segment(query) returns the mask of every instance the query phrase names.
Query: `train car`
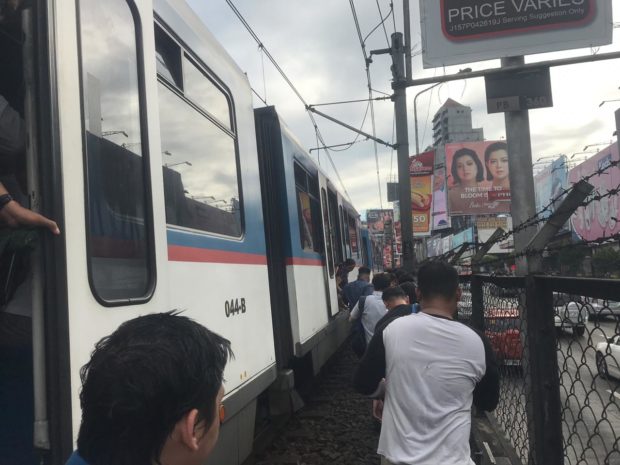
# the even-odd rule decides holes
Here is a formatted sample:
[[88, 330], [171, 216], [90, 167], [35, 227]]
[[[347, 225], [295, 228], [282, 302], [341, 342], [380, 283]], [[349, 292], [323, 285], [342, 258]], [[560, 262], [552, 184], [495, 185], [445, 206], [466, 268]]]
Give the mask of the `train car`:
[[352, 257], [352, 248], [358, 253], [357, 238], [359, 223], [355, 210], [343, 199], [331, 182], [312, 160], [280, 118], [273, 106], [255, 110], [259, 157], [261, 170], [272, 305], [277, 360], [279, 368], [291, 367], [295, 358], [308, 358], [315, 374], [347, 336], [346, 315], [339, 310], [335, 266], [346, 258]]
[[238, 465], [251, 453], [259, 398], [281, 376], [290, 377], [291, 369], [305, 364], [315, 374], [347, 335], [346, 317], [339, 311], [335, 275], [337, 264], [350, 257], [363, 261], [358, 215], [280, 122], [272, 108], [254, 113], [248, 79], [185, 3], [178, 0], [77, 0], [73, 2], [42, 0], [25, 3], [16, 21], [0, 24], [0, 93], [24, 118], [28, 140], [24, 166], [18, 174], [26, 178], [30, 204], [59, 223], [63, 235], [40, 234], [36, 250], [20, 262], [21, 270], [2, 268], [6, 255], [0, 257], [0, 412], [0, 463], [63, 464], [74, 448], [80, 422], [79, 373], [98, 340], [114, 331], [121, 323], [142, 314], [176, 309], [231, 340], [235, 355], [225, 372], [227, 418], [222, 426], [220, 440], [209, 464]]

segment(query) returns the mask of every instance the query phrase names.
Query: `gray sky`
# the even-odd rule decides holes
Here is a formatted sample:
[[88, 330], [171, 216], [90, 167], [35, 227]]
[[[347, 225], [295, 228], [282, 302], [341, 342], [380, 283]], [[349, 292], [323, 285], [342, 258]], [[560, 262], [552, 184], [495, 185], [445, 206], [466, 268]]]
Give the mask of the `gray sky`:
[[[233, 0], [237, 7], [305, 99], [310, 104], [367, 98], [368, 94], [364, 61], [349, 2], [342, 0]], [[554, 107], [530, 111], [530, 119], [534, 159], [545, 156], [580, 152], [586, 144], [611, 141], [615, 125], [613, 111], [620, 106], [620, 102], [609, 103], [599, 108], [601, 100], [620, 99], [620, 60], [551, 68]], [[258, 47], [224, 0], [188, 0], [188, 2], [248, 76], [252, 86], [270, 105], [274, 105], [305, 148], [317, 147], [314, 129], [301, 103], [278, 74], [266, 57], [262, 58]], [[391, 206], [387, 202], [385, 184], [390, 176], [396, 177], [396, 154], [386, 146], [377, 145], [382, 200], [380, 201], [373, 142], [368, 141], [354, 145], [346, 151], [332, 152], [333, 161], [357, 210]], [[419, 134], [422, 148], [432, 142], [431, 120], [434, 113], [448, 97], [472, 107], [474, 127], [483, 127], [486, 139], [499, 139], [505, 135], [503, 114], [487, 115], [483, 78], [466, 81], [447, 83], [422, 95], [418, 100]], [[389, 0], [356, 0], [355, 4], [363, 37], [380, 23], [379, 6], [384, 16], [389, 12]], [[388, 55], [375, 56], [370, 68], [373, 89], [391, 94], [391, 61]], [[389, 100], [375, 102], [376, 136], [386, 141], [393, 141], [393, 103]], [[367, 103], [321, 107], [321, 111], [360, 128]], [[454, 73], [465, 66], [476, 70], [499, 66], [498, 60], [423, 71], [421, 55], [413, 58], [413, 78]], [[316, 115], [319, 127], [328, 145], [354, 141], [355, 134]], [[411, 5], [414, 51], [421, 49], [418, 2], [413, 0]], [[366, 41], [366, 51], [387, 47], [386, 34], [381, 26]], [[593, 53], [589, 49], [526, 57], [527, 62]], [[413, 98], [420, 89], [408, 89], [408, 105], [411, 155], [414, 151]], [[402, 31], [402, 0], [394, 0], [396, 30]], [[620, 50], [620, 29], [614, 29], [614, 45], [599, 48], [598, 53]], [[337, 182], [325, 153], [320, 153], [320, 166]], [[385, 23], [388, 38], [395, 28], [391, 16]], [[369, 114], [362, 129], [371, 133], [372, 127]], [[620, 8], [616, 5], [613, 21], [620, 22]], [[255, 107], [264, 105], [255, 97]], [[316, 151], [311, 155], [317, 161]]]

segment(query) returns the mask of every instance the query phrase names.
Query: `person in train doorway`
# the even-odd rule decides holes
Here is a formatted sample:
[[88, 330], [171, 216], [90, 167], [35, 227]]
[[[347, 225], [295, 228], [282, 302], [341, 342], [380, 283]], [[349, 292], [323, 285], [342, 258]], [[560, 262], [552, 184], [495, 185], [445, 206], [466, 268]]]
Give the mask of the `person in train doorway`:
[[371, 269], [362, 265], [358, 271], [358, 276], [357, 280], [347, 284], [343, 288], [343, 297], [349, 308], [351, 311], [355, 305], [360, 300], [358, 299], [363, 295], [367, 296], [373, 293], [373, 287], [370, 281]]
[[82, 419], [77, 441], [77, 449], [68, 461], [66, 465], [198, 465], [204, 463], [216, 444], [223, 415], [223, 372], [228, 359], [232, 356], [230, 342], [190, 319], [175, 312], [168, 312], [143, 316], [125, 322], [113, 333], [98, 342], [90, 360], [81, 370], [82, 386], [80, 396]]
[[360, 393], [376, 398], [384, 398], [378, 453], [382, 456], [382, 464], [429, 464], [458, 465], [471, 463], [469, 441], [471, 426], [471, 410], [472, 402], [479, 410], [494, 410], [499, 400], [499, 374], [491, 346], [486, 338], [469, 327], [453, 320], [460, 294], [458, 275], [454, 267], [442, 262], [429, 262], [419, 269], [417, 294], [421, 305], [421, 312], [396, 318], [374, 336], [354, 375], [354, 386]]
[[13, 109], [5, 97], [0, 94], [0, 227], [6, 226], [10, 228], [27, 227], [40, 227], [45, 228], [56, 235], [60, 234], [59, 228], [55, 222], [21, 205], [25, 199], [14, 172], [19, 157], [23, 157], [25, 153], [26, 141], [26, 134], [23, 121], [17, 111]]
[[353, 323], [352, 328], [352, 337], [351, 342], [353, 351], [361, 358], [374, 333], [376, 324], [387, 312], [385, 305], [382, 299], [383, 291], [391, 287], [393, 278], [392, 274], [384, 273], [378, 273], [373, 277], [372, 282], [374, 290], [371, 296], [361, 296], [351, 312], [348, 320]]
[[342, 264], [339, 264], [336, 273], [337, 278], [339, 278], [339, 287], [341, 291], [348, 283], [348, 276], [351, 271], [355, 268], [356, 264], [355, 260], [351, 258], [347, 258]]

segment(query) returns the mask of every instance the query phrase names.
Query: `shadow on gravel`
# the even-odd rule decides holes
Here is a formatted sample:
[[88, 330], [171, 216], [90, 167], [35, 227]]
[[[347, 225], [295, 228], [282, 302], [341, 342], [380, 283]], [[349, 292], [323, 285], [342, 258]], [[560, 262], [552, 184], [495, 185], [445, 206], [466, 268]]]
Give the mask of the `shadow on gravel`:
[[257, 454], [247, 463], [255, 465], [321, 465], [325, 464], [342, 465], [377, 465], [381, 462], [376, 452], [379, 432], [374, 429], [371, 419], [371, 401], [354, 392], [351, 385], [353, 371], [358, 361], [347, 341], [326, 365], [312, 386], [302, 390], [305, 407], [292, 416], [273, 443], [262, 452]]

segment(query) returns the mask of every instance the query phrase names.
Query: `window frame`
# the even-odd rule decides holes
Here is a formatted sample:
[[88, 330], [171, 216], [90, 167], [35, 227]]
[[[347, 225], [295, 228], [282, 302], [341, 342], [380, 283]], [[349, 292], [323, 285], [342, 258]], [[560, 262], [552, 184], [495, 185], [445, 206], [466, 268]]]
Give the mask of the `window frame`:
[[328, 204], [328, 199], [327, 190], [321, 186], [320, 191], [323, 228], [323, 232], [325, 239], [325, 249], [328, 268], [328, 271], [330, 278], [334, 278], [335, 270], [334, 249], [333, 239], [331, 229], [332, 229], [329, 209]]
[[[295, 193], [297, 209], [297, 218], [299, 223], [300, 241], [299, 245], [303, 252], [324, 255], [325, 247], [323, 236], [323, 225], [320, 192], [312, 192], [312, 187], [318, 187], [318, 175], [313, 175], [306, 170], [300, 161], [293, 159], [293, 165], [294, 169]], [[303, 226], [303, 213], [299, 193], [301, 192], [305, 193], [309, 199], [312, 218], [312, 233], [313, 249], [304, 249], [302, 228]], [[305, 175], [303, 185], [297, 182], [297, 172]], [[316, 180], [316, 183], [311, 185], [311, 180]]]
[[[219, 129], [232, 138], [235, 152], [235, 163], [239, 200], [240, 236], [233, 236], [205, 230], [169, 223], [166, 218], [166, 226], [173, 229], [215, 238], [239, 242], [243, 242], [246, 235], [246, 226], [240, 152], [239, 145], [239, 135], [236, 117], [236, 109], [232, 91], [192, 50], [185, 42], [176, 35], [158, 15], [154, 13], [154, 27], [159, 29], [180, 47], [181, 77], [184, 89], [180, 89], [163, 76], [156, 72], [157, 85], [162, 84], [186, 104], [196, 111]], [[216, 116], [203, 109], [201, 105], [185, 95], [185, 62], [184, 58], [191, 62], [211, 83], [221, 91], [228, 101], [230, 116], [230, 128], [223, 125]], [[160, 102], [158, 97], [158, 112]], [[158, 45], [155, 44], [155, 51]]]
[[139, 10], [134, 0], [124, 0], [130, 11], [134, 23], [137, 79], [139, 110], [141, 154], [143, 162], [144, 216], [147, 249], [146, 258], [149, 281], [143, 296], [118, 299], [106, 299], [101, 296], [96, 288], [93, 276], [91, 224], [89, 207], [91, 198], [90, 191], [91, 184], [88, 175], [88, 149], [87, 145], [84, 88], [84, 66], [82, 41], [81, 0], [76, 0], [76, 9], [77, 42], [78, 58], [80, 107], [84, 192], [86, 255], [88, 280], [92, 295], [99, 304], [105, 307], [115, 307], [147, 304], [152, 298], [157, 286], [157, 266], [154, 227], [151, 163], [151, 158], [146, 90], [144, 43], [143, 37], [144, 31]]

